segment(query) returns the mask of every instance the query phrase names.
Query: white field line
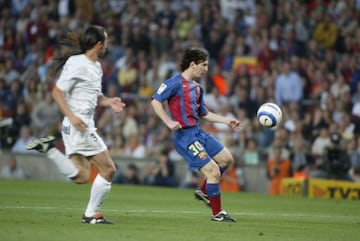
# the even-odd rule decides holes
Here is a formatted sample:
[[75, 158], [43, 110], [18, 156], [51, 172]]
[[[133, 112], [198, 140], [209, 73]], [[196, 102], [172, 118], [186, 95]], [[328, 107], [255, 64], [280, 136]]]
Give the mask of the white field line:
[[[351, 216], [336, 215], [310, 214], [288, 213], [271, 213], [253, 212], [249, 212], [231, 211], [231, 214], [235, 215], [244, 216], [267, 216], [271, 215], [284, 217], [301, 218], [335, 219], [345, 219], [352, 220], [350, 219], [359, 220], [359, 217]], [[108, 209], [104, 208], [103, 210], [107, 212], [122, 213], [156, 213], [179, 214], [201, 214], [205, 213], [204, 211], [184, 210], [178, 210], [156, 209], [151, 210], [145, 209]], [[64, 207], [44, 206], [0, 206], [0, 210], [28, 209], [42, 211], [46, 210], [51, 212], [59, 210], [68, 210], [83, 211], [83, 209], [79, 208]]]

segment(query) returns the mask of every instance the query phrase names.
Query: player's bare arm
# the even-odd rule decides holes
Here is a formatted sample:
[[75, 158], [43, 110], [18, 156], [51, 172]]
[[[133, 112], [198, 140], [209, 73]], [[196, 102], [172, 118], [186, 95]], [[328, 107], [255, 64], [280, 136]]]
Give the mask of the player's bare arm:
[[101, 106], [110, 106], [115, 113], [121, 112], [124, 108], [126, 105], [126, 104], [122, 102], [121, 98], [117, 97], [111, 98], [109, 98], [103, 95], [101, 95], [98, 99], [98, 105]]
[[202, 118], [211, 122], [223, 123], [229, 125], [232, 129], [236, 131], [240, 131], [243, 128], [241, 123], [239, 120], [232, 118], [225, 117], [214, 113], [209, 111], [205, 116], [202, 116]]
[[180, 123], [171, 119], [165, 111], [162, 103], [157, 100], [153, 99], [151, 102], [151, 104], [155, 112], [164, 123], [172, 130], [177, 130], [182, 128]]
[[70, 121], [75, 128], [82, 132], [85, 132], [87, 128], [87, 126], [85, 122], [83, 122], [83, 120], [75, 115], [70, 109], [67, 104], [64, 92], [57, 87], [55, 86], [52, 91], [52, 95], [55, 101], [59, 107], [62, 113], [69, 118]]

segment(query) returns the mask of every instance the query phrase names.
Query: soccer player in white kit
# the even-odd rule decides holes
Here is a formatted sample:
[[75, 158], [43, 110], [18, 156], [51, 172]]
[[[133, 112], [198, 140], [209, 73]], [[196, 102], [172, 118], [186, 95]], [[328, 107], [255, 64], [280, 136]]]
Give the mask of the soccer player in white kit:
[[111, 224], [110, 220], [106, 220], [100, 210], [102, 204], [111, 188], [111, 181], [116, 169], [107, 147], [101, 137], [97, 134], [94, 119], [95, 109], [97, 105], [111, 107], [114, 112], [118, 112], [122, 111], [125, 105], [119, 97], [111, 98], [105, 97], [102, 93], [102, 78], [103, 72], [98, 59], [103, 56], [106, 50], [108, 38], [107, 34], [104, 28], [100, 26], [89, 26], [80, 34], [72, 32], [67, 33], [66, 37], [60, 41], [62, 49], [59, 55], [54, 57], [54, 61], [52, 66], [54, 75], [60, 73], [55, 86], [52, 92], [53, 97], [64, 115], [61, 132], [65, 148], [66, 156], [55, 147], [55, 137], [49, 136], [29, 142], [26, 149], [34, 149], [46, 154], [49, 159], [53, 160], [59, 170], [76, 183], [87, 183], [89, 180], [91, 162], [98, 168], [99, 172], [92, 185], [88, 204], [82, 219], [82, 223], [101, 224]]

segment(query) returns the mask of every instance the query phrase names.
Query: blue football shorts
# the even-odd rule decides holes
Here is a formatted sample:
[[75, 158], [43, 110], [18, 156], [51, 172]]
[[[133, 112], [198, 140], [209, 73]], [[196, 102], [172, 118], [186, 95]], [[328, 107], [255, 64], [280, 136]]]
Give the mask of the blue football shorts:
[[182, 129], [178, 130], [173, 133], [173, 143], [176, 150], [188, 163], [188, 169], [193, 171], [198, 170], [208, 163], [210, 160], [224, 148], [223, 144], [214, 137], [200, 128], [196, 126], [191, 128]]

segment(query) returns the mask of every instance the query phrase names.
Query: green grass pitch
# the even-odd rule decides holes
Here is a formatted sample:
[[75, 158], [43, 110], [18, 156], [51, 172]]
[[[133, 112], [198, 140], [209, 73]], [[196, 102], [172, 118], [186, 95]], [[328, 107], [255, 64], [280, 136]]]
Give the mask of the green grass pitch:
[[7, 241], [111, 241], [119, 240], [150, 241], [239, 241], [339, 241], [358, 241], [360, 236], [360, 200], [334, 200], [281, 197], [275, 197], [262, 194], [240, 193], [222, 193], [222, 200], [223, 208], [239, 221], [235, 223], [219, 223], [210, 221], [210, 210], [201, 202], [193, 199], [193, 190], [189, 190], [136, 186], [114, 185], [104, 205], [102, 210], [107, 218], [116, 223], [112, 225], [97, 225], [83, 224], [79, 221], [88, 200], [90, 185], [78, 185], [70, 183], [21, 180], [0, 180], [0, 240]]

